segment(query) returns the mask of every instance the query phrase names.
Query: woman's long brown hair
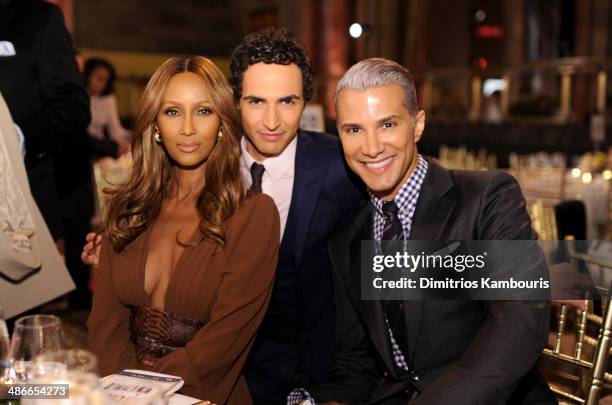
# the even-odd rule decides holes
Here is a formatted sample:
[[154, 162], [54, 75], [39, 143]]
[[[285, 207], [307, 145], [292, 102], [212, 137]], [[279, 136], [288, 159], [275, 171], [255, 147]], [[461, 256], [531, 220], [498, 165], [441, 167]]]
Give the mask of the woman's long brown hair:
[[209, 59], [199, 56], [185, 57], [174, 57], [164, 62], [155, 72], [148, 83], [142, 96], [134, 128], [134, 134], [131, 147], [133, 166], [129, 180], [115, 189], [105, 191], [111, 194], [105, 222], [106, 233], [115, 251], [119, 252], [143, 233], [159, 215], [163, 199], [169, 196], [175, 185], [174, 170], [164, 148], [154, 140], [156, 120], [167, 84], [174, 75], [183, 72], [192, 72], [199, 76], [210, 95], [214, 110], [220, 117], [223, 136], [214, 147], [206, 161], [205, 184], [195, 203], [200, 217], [199, 229], [202, 236], [201, 240], [209, 239], [221, 248], [227, 244], [223, 224], [244, 201], [247, 194], [240, 175], [240, 153], [239, 140], [241, 133], [239, 116], [234, 104], [232, 92], [223, 74]]

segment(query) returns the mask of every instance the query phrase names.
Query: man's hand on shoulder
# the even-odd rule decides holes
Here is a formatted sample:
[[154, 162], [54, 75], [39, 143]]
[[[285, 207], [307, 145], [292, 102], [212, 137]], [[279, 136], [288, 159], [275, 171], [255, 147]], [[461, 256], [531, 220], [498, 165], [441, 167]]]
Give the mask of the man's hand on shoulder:
[[92, 232], [87, 234], [86, 239], [87, 243], [84, 245], [83, 250], [81, 256], [82, 261], [86, 264], [91, 265], [95, 268], [98, 266], [99, 258], [102, 242], [102, 234], [97, 234]]

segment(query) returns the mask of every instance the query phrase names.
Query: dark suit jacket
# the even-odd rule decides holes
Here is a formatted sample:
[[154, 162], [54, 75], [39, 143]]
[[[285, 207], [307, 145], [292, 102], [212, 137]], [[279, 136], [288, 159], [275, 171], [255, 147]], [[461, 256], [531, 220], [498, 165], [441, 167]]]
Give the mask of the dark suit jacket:
[[[327, 244], [332, 233], [338, 226], [349, 223], [365, 202], [364, 189], [357, 186], [360, 182], [348, 170], [344, 162], [338, 138], [327, 134], [304, 131], [300, 131], [298, 135], [292, 198], [284, 235], [292, 235], [294, 242], [293, 246], [286, 247], [295, 251], [294, 281], [297, 303], [297, 322], [298, 350], [307, 372], [313, 381], [320, 382], [330, 366], [333, 356], [335, 325], [334, 288], [331, 273], [331, 266], [327, 248]], [[257, 344], [252, 351], [256, 357]], [[255, 361], [250, 367], [257, 368]]]
[[57, 6], [41, 0], [15, 0], [5, 6], [0, 6], [0, 41], [10, 41], [14, 46], [17, 55], [0, 57], [0, 88], [15, 122], [23, 131], [26, 144], [26, 166], [33, 195], [54, 236], [59, 208], [54, 179], [58, 181], [59, 194], [65, 195], [90, 178], [86, 129], [90, 120], [89, 99], [82, 85], [82, 79], [76, 66], [75, 53], [71, 37], [65, 27], [62, 14]]
[[[350, 403], [406, 403], [416, 390], [421, 394], [409, 404], [450, 404], [459, 405], [488, 404], [557, 403], [546, 385], [533, 366], [546, 343], [550, 310], [548, 302], [454, 301], [404, 301], [409, 351], [406, 356], [411, 372], [399, 374], [392, 358], [388, 332], [381, 303], [377, 301], [362, 301], [360, 286], [360, 241], [372, 238], [372, 205], [361, 211], [352, 225], [337, 232], [329, 243], [334, 271], [338, 317], [338, 336], [335, 363], [323, 384], [308, 389], [317, 401], [335, 400]], [[448, 171], [429, 160], [429, 169], [421, 189], [411, 228], [410, 240], [499, 240], [532, 239], [534, 235], [519, 186], [511, 176], [504, 173]]]

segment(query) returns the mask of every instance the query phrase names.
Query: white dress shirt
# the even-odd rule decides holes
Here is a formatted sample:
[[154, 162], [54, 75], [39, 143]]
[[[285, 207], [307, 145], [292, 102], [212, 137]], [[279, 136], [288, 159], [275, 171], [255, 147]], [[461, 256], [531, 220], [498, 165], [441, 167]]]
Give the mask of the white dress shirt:
[[295, 169], [295, 162], [297, 142], [297, 136], [291, 141], [280, 155], [267, 158], [262, 161], [256, 161], [248, 152], [246, 148], [247, 139], [243, 136], [241, 140], [241, 150], [242, 154], [241, 163], [241, 170], [246, 186], [250, 187], [252, 183], [252, 179], [250, 169], [251, 165], [255, 162], [262, 164], [265, 169], [262, 179], [262, 192], [270, 196], [274, 201], [280, 216], [280, 238], [282, 239], [287, 220], [292, 197]]

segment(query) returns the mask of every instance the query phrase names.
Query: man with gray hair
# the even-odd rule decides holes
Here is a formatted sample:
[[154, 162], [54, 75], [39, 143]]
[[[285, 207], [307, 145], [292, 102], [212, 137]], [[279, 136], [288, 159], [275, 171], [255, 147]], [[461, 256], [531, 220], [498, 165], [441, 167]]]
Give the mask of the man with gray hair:
[[505, 173], [450, 171], [418, 154], [417, 145], [425, 128], [425, 112], [418, 109], [414, 82], [408, 70], [390, 60], [376, 58], [362, 61], [350, 68], [338, 84], [335, 97], [340, 138], [348, 165], [364, 182], [369, 190], [370, 202], [356, 217], [351, 225], [338, 230], [330, 240], [330, 252], [336, 291], [337, 335], [335, 362], [322, 384], [295, 389], [289, 396], [287, 404], [438, 404], [442, 405], [503, 404], [549, 404], [557, 402], [537, 370], [534, 365], [546, 343], [550, 308], [549, 303], [539, 301], [441, 301], [363, 300], [361, 288], [361, 240], [529, 240], [535, 237], [520, 189], [513, 177]]

